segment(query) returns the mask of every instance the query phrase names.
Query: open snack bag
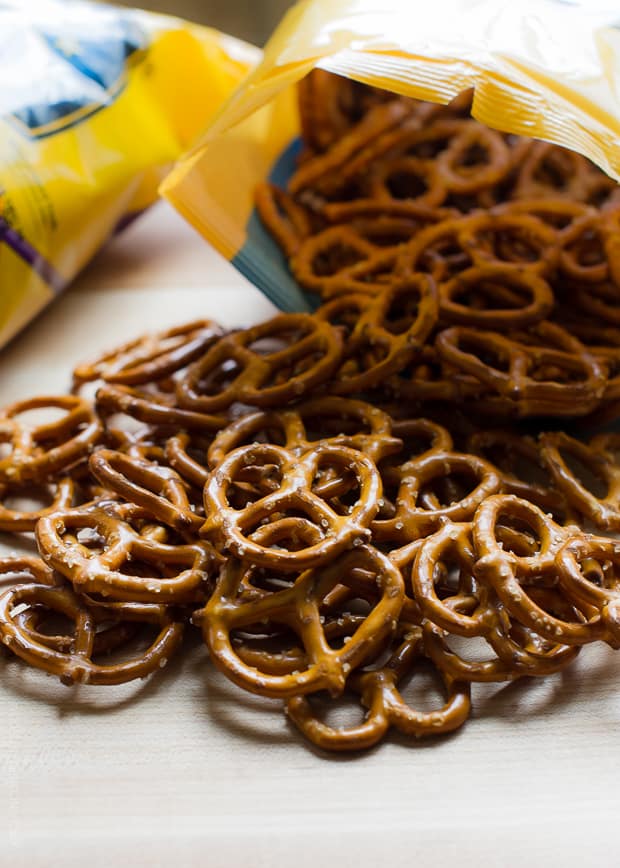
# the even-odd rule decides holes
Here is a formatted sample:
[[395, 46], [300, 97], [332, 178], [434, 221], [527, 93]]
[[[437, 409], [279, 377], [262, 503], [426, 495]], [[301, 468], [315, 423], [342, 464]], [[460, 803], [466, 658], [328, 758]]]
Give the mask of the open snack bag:
[[0, 315], [0, 348], [68, 284], [111, 234], [157, 200], [157, 187], [181, 153], [190, 147], [216, 109], [261, 56], [259, 50], [223, 34], [170, 17], [92, 3], [57, 0], [6, 0], [0, 3]]
[[[186, 155], [163, 185], [163, 194], [222, 253], [284, 311], [306, 310], [333, 294], [327, 285], [343, 285], [350, 291], [371, 291], [374, 279], [385, 282], [395, 260], [384, 252], [390, 241], [407, 242], [418, 229], [446, 218], [515, 201], [524, 202], [551, 196], [599, 208], [613, 198], [620, 172], [620, 14], [616, 4], [557, 0], [478, 0], [438, 0], [431, 4], [401, 0], [305, 0], [290, 11], [267, 46], [263, 60], [219, 114], [198, 147]], [[351, 230], [351, 220], [392, 219], [397, 238], [369, 237], [386, 231], [367, 225]], [[390, 93], [445, 105], [458, 100], [446, 108], [390, 98]], [[468, 122], [470, 114], [499, 134]], [[463, 92], [473, 88], [473, 103]], [[267, 180], [278, 189], [258, 186]]]

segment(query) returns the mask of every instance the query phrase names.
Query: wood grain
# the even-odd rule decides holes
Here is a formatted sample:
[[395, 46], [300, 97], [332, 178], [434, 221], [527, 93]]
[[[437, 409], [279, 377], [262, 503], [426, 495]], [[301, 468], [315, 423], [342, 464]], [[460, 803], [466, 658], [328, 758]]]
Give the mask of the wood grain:
[[[568, 672], [534, 683], [474, 688], [474, 716], [457, 735], [434, 742], [410, 744], [397, 737], [363, 756], [331, 757], [310, 750], [287, 723], [277, 702], [246, 696], [213, 670], [196, 636], [187, 638], [185, 652], [154, 679], [117, 688], [68, 687], [13, 660], [0, 658], [0, 689], [4, 742], [0, 763], [0, 824], [3, 829], [0, 865], [15, 868], [141, 866], [294, 868], [395, 866], [583, 866], [616, 864], [618, 727], [620, 720], [620, 656], [603, 646], [586, 649]], [[230, 325], [262, 319], [272, 307], [162, 204], [115, 240], [64, 297], [0, 356], [0, 401], [67, 388], [72, 365], [138, 332], [211, 315]], [[15, 544], [3, 536], [0, 551], [15, 549]]]

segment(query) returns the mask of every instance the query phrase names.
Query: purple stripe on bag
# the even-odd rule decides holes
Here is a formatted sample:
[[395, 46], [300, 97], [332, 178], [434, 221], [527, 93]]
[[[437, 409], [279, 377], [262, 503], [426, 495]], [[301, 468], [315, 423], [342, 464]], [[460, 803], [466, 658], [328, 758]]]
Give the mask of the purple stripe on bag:
[[4, 242], [9, 247], [23, 260], [45, 281], [55, 294], [61, 293], [67, 282], [60, 273], [24, 238], [0, 216], [0, 243]]

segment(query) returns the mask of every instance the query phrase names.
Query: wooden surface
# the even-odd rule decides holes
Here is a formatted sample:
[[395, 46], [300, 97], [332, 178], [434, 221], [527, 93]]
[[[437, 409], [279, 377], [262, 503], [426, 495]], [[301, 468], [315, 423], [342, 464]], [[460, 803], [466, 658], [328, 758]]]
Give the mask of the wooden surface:
[[[586, 649], [567, 672], [538, 682], [474, 687], [474, 716], [457, 735], [434, 742], [409, 743], [395, 737], [369, 753], [339, 758], [313, 752], [287, 723], [277, 702], [248, 697], [212, 669], [198, 640], [190, 636], [182, 655], [153, 680], [117, 687], [68, 687], [13, 660], [0, 659], [0, 699], [4, 742], [0, 760], [0, 865], [12, 868], [141, 866], [191, 868], [298, 868], [394, 866], [604, 866], [617, 864], [618, 762], [620, 755], [620, 655], [602, 646]], [[0, 401], [66, 389], [73, 364], [146, 329], [164, 327], [197, 317], [214, 316], [227, 325], [248, 323], [268, 316], [272, 306], [217, 256], [163, 204], [113, 242], [76, 284], [0, 357]], [[0, 551], [14, 549], [14, 543], [0, 536]]]

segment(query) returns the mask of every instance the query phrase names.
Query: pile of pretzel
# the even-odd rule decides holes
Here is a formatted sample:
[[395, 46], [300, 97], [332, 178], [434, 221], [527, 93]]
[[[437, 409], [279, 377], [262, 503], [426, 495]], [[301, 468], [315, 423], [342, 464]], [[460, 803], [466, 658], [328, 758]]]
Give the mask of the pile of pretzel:
[[[0, 639], [9, 652], [71, 684], [118, 684], [155, 673], [180, 651], [184, 631], [200, 628], [213, 663], [241, 689], [283, 701], [290, 720], [315, 744], [329, 750], [369, 748], [393, 728], [410, 737], [433, 736], [457, 729], [469, 716], [471, 684], [549, 675], [571, 663], [584, 645], [599, 640], [620, 648], [620, 544], [611, 536], [620, 529], [620, 435], [599, 435], [586, 442], [553, 430], [535, 437], [513, 421], [508, 431], [496, 422], [508, 416], [563, 416], [589, 413], [604, 400], [612, 407], [614, 378], [608, 358], [617, 331], [597, 308], [596, 352], [568, 331], [555, 297], [566, 261], [587, 269], [609, 247], [604, 279], [579, 284], [581, 291], [606, 309], [613, 303], [600, 287], [613, 285], [613, 235], [606, 236], [606, 210], [594, 219], [591, 207], [565, 198], [538, 202], [532, 213], [478, 210], [411, 230], [424, 210], [419, 203], [376, 197], [343, 202], [349, 223], [322, 227], [323, 213], [338, 203], [316, 165], [351, 169], [361, 129], [380, 160], [382, 135], [419, 137], [441, 123], [452, 129], [450, 157], [440, 163], [433, 143], [425, 157], [404, 151], [395, 159], [407, 169], [434, 160], [440, 180], [469, 174], [468, 142], [485, 142], [489, 154], [519, 151], [522, 168], [533, 148], [459, 118], [464, 106], [439, 110], [375, 92], [315, 74], [302, 87], [307, 150], [296, 177], [313, 176], [313, 189], [296, 181], [294, 196], [267, 188], [277, 230], [291, 236], [293, 264], [312, 243], [325, 253], [325, 233], [362, 247], [375, 232], [415, 231], [413, 239], [382, 247], [393, 261], [410, 262], [403, 273], [349, 293], [331, 283], [316, 314], [281, 314], [257, 326], [227, 333], [207, 320], [137, 339], [75, 369], [71, 394], [22, 401], [0, 410], [0, 532], [35, 539], [39, 555], [0, 558]], [[478, 205], [509, 187], [493, 161], [470, 169], [488, 178], [460, 192], [454, 185], [437, 206], [454, 208], [456, 196], [474, 196]], [[431, 671], [445, 697], [431, 710], [408, 703], [406, 686], [418, 673]], [[346, 696], [362, 709], [359, 724], [331, 726], [323, 712]], [[589, 167], [587, 190], [608, 191], [609, 183]], [[361, 225], [354, 209], [361, 204], [371, 216]], [[513, 158], [513, 184], [526, 184]], [[379, 127], [383, 114], [400, 120]], [[303, 224], [312, 235], [294, 235]]]
[[[497, 418], [585, 415], [599, 409], [615, 416], [620, 394], [620, 203], [617, 184], [583, 156], [551, 144], [500, 133], [470, 118], [471, 95], [467, 92], [446, 107], [387, 94], [317, 70], [302, 82], [300, 105], [305, 149], [285, 191], [267, 182], [257, 192], [257, 206], [263, 222], [280, 245], [299, 284], [326, 303], [320, 316], [351, 328], [346, 366], [339, 374], [338, 393], [346, 394], [379, 384], [398, 398], [416, 401], [443, 400], [466, 405], [475, 399], [478, 410]], [[406, 306], [418, 301], [421, 312], [413, 330]]]

